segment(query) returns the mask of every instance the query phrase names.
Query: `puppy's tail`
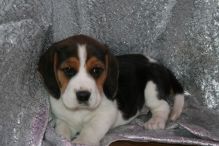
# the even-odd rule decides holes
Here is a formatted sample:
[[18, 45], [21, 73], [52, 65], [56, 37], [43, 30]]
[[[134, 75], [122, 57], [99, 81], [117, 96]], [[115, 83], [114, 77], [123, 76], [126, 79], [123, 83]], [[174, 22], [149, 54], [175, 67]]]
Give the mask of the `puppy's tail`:
[[181, 115], [184, 105], [184, 91], [182, 86], [171, 71], [169, 71], [172, 87], [172, 88], [174, 95], [174, 102], [170, 117], [171, 120], [174, 121]]

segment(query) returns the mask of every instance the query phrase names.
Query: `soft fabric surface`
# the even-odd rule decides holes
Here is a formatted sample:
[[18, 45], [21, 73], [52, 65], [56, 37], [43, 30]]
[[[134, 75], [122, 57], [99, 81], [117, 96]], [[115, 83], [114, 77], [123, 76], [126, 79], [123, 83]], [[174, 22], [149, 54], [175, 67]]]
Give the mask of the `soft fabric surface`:
[[56, 135], [48, 101], [48, 94], [36, 69], [40, 54], [52, 43], [63, 39], [69, 36], [81, 33], [89, 35], [108, 45], [114, 54], [141, 53], [155, 58], [173, 71], [185, 88], [191, 95], [186, 96], [186, 106], [180, 119], [176, 122], [168, 122], [167, 129], [154, 131], [145, 130], [143, 127], [144, 122], [150, 117], [145, 110], [140, 117], [129, 124], [110, 130], [101, 142], [103, 146], [108, 145], [112, 142], [118, 140], [126, 140], [152, 142], [193, 144], [202, 145], [219, 145], [219, 0], [213, 0], [209, 1], [197, 0], [140, 0], [136, 1], [130, 0], [48, 0], [34, 0], [30, 1], [22, 0], [0, 0], [0, 96], [0, 145], [9, 146], [41, 145], [46, 146], [55, 145], [59, 146], [62, 145], [71, 146], [71, 143]]

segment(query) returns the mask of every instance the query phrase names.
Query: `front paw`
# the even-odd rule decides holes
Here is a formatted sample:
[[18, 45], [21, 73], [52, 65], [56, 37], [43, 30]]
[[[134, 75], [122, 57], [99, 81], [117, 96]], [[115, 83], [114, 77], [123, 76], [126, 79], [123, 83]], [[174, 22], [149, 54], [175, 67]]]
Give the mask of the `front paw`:
[[56, 133], [61, 137], [65, 139], [70, 140], [71, 138], [71, 133], [69, 129], [67, 128], [65, 128], [58, 126], [55, 128]]
[[99, 142], [95, 141], [92, 140], [88, 138], [84, 139], [78, 137], [71, 142], [74, 144], [82, 145], [91, 146], [100, 146]]

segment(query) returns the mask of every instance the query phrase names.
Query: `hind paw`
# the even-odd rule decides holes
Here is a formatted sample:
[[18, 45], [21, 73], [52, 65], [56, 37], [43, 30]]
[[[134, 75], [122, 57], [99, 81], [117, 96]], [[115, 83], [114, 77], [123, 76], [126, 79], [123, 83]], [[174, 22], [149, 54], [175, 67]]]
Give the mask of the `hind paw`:
[[147, 129], [155, 130], [156, 129], [164, 129], [166, 124], [166, 119], [162, 118], [164, 117], [155, 116], [157, 117], [153, 117], [148, 121], [144, 124], [144, 127]]

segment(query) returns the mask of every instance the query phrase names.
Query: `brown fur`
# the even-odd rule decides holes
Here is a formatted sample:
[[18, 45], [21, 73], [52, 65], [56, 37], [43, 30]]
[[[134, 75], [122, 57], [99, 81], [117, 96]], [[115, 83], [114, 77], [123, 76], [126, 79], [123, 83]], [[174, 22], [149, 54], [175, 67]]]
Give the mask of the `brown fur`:
[[97, 80], [96, 78], [96, 83], [98, 88], [101, 94], [103, 91], [103, 85], [106, 79], [107, 75], [107, 69], [106, 71], [107, 66], [106, 68], [107, 65], [105, 65], [99, 60], [95, 57], [92, 57], [87, 61], [86, 66], [87, 72], [90, 72], [88, 71], [95, 67], [98, 67], [103, 68], [104, 71], [103, 71], [101, 75]]
[[80, 64], [79, 60], [75, 57], [71, 57], [69, 58], [63, 63], [61, 65], [60, 69], [68, 68], [69, 67], [75, 69], [77, 72], [79, 70]]
[[60, 88], [62, 94], [64, 92], [68, 84], [69, 80], [64, 74], [65, 73], [61, 70], [58, 70], [57, 72], [57, 76]]
[[64, 92], [67, 86], [70, 79], [66, 77], [63, 71], [64, 68], [69, 68], [67, 67], [75, 69], [77, 71], [79, 70], [79, 66], [80, 66], [79, 60], [75, 57], [72, 57], [68, 59], [63, 63], [61, 64], [60, 68], [59, 68], [56, 70], [57, 74], [56, 72], [57, 76], [56, 74], [57, 78], [57, 82], [58, 81], [61, 92], [62, 93]]

